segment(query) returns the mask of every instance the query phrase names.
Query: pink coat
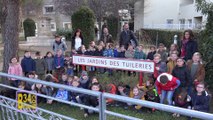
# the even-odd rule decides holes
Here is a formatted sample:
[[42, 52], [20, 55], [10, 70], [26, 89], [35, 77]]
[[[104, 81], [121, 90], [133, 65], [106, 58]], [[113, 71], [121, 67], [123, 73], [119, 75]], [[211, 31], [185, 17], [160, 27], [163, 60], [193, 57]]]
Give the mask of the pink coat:
[[[19, 76], [22, 76], [23, 74], [22, 68], [20, 64], [18, 63], [16, 64], [11, 64], [9, 65], [8, 74]], [[10, 78], [10, 80], [18, 80], [15, 78]]]

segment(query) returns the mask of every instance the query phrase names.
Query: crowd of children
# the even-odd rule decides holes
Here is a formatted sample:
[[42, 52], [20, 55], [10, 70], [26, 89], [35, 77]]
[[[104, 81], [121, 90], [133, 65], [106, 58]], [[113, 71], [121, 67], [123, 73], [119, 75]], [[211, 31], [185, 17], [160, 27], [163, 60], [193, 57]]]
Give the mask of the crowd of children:
[[[85, 45], [81, 45], [79, 49], [73, 48], [69, 54], [65, 54], [64, 50], [58, 49], [53, 51], [56, 53], [48, 52], [47, 51], [46, 56], [42, 57], [39, 51], [35, 53], [35, 58], [32, 58], [30, 51], [26, 51], [20, 65], [16, 58], [12, 58], [9, 67], [8, 73], [13, 75], [24, 76], [34, 79], [38, 79], [80, 88], [103, 92], [107, 92], [137, 99], [146, 100], [163, 103], [164, 103], [166, 99], [168, 104], [183, 107], [185, 102], [188, 102], [190, 96], [191, 109], [208, 112], [209, 110], [209, 96], [205, 89], [204, 83], [205, 71], [200, 52], [194, 52], [192, 56], [187, 56], [186, 51], [183, 53], [179, 52], [178, 48], [176, 44], [172, 44], [169, 51], [165, 48], [164, 44], [160, 43], [158, 47], [152, 45], [148, 54], [143, 51], [143, 45], [139, 45], [135, 48], [130, 44], [126, 51], [125, 46], [115, 45], [111, 43], [105, 43], [101, 41], [96, 45], [95, 41], [91, 41], [87, 50]], [[136, 85], [132, 89], [130, 86], [123, 83], [115, 84], [101, 84], [96, 77], [90, 76], [89, 77], [88, 72], [95, 72], [99, 74], [107, 72], [109, 76], [113, 76], [113, 69], [108, 69], [91, 66], [89, 67], [81, 65], [79, 66], [72, 64], [72, 55], [76, 54], [120, 58], [132, 59], [147, 60], [153, 61], [155, 64], [155, 72], [152, 74], [148, 74], [148, 79], [142, 86]], [[62, 89], [58, 89], [40, 84], [34, 84], [17, 80], [18, 79], [10, 79], [13, 86], [23, 89], [30, 90], [50, 96], [65, 100], [87, 105], [89, 106], [98, 107], [99, 105], [97, 96], [95, 97]], [[137, 110], [143, 109], [141, 106], [128, 103], [119, 103], [111, 99], [107, 99], [107, 104], [114, 105], [120, 105], [122, 104], [127, 108], [131, 106]], [[90, 110], [85, 109], [85, 117], [94, 112]], [[47, 104], [52, 104], [52, 99], [46, 99]], [[128, 71], [128, 75], [130, 76], [137, 73]], [[179, 99], [180, 92], [184, 96], [183, 99]], [[186, 56], [181, 58], [180, 54], [184, 54]], [[186, 57], [188, 61], [184, 61]], [[182, 91], [188, 91], [183, 93]], [[175, 116], [179, 116], [176, 113]], [[80, 72], [80, 76], [78, 76]]]

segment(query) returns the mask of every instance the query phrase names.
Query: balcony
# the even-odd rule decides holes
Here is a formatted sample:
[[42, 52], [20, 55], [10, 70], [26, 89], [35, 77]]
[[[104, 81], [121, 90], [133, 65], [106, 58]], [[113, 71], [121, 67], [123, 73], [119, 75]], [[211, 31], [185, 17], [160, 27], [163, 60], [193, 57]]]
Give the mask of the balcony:
[[142, 28], [153, 29], [162, 29], [177, 30], [182, 30], [189, 29], [200, 30], [205, 28], [205, 24], [147, 24]]

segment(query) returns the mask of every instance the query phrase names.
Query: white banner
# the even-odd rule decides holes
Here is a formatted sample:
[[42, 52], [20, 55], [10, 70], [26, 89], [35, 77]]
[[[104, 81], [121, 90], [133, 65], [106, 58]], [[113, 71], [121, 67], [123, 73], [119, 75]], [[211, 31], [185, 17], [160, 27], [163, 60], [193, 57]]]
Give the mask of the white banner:
[[111, 58], [109, 57], [101, 57], [89, 56], [73, 55], [73, 64], [83, 65], [88, 66], [92, 66], [108, 68], [115, 69], [119, 69], [132, 71], [149, 72], [153, 73], [154, 71], [154, 63], [155, 62], [142, 60], [128, 59]]

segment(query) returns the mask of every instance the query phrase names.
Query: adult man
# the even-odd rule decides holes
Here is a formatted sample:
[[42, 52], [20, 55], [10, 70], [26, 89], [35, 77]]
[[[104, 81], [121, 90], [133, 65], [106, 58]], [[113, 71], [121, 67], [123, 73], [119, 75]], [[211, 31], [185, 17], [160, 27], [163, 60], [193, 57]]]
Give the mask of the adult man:
[[109, 34], [108, 28], [105, 27], [103, 30], [103, 35], [102, 33], [100, 41], [102, 41], [106, 44], [107, 43], [113, 43], [112, 36], [113, 35]]
[[120, 46], [124, 45], [125, 47], [125, 49], [127, 49], [129, 44], [133, 45], [134, 49], [137, 45], [138, 47], [138, 41], [137, 41], [135, 36], [133, 32], [134, 31], [129, 30], [129, 26], [128, 23], [125, 23], [123, 26], [123, 30], [120, 34], [120, 38], [119, 42]]

